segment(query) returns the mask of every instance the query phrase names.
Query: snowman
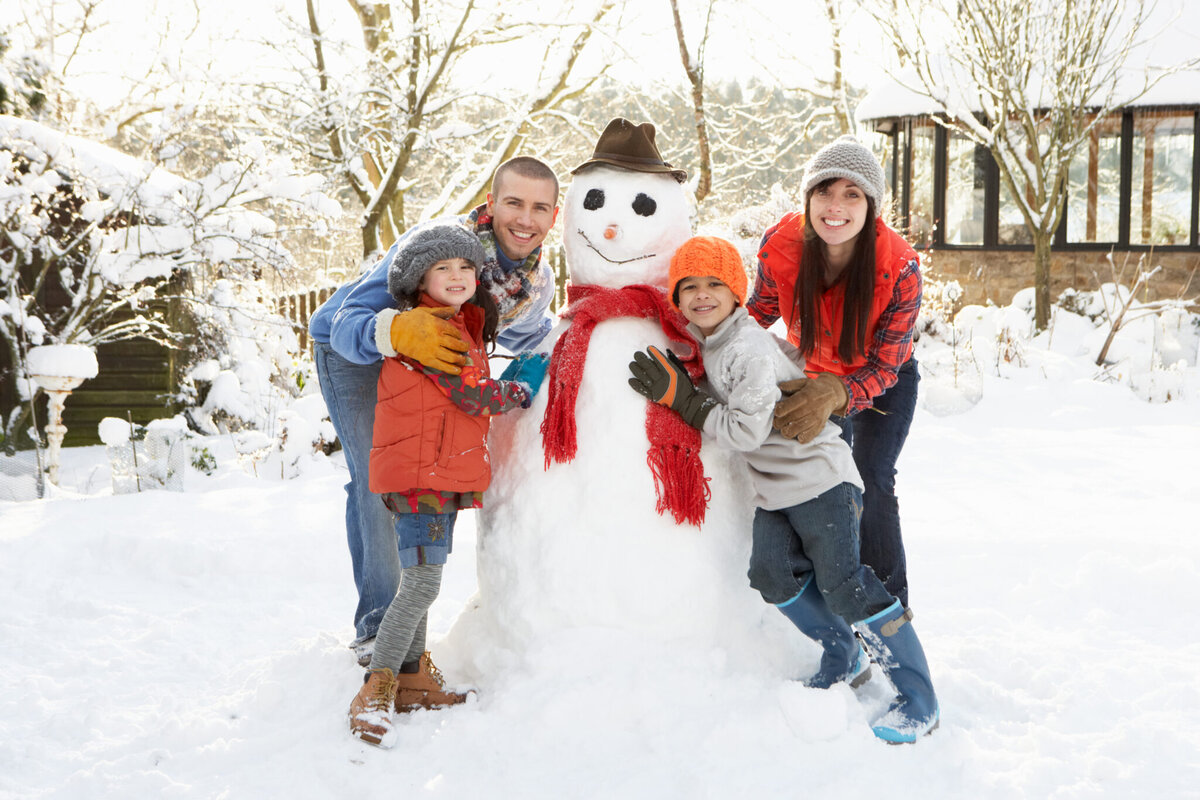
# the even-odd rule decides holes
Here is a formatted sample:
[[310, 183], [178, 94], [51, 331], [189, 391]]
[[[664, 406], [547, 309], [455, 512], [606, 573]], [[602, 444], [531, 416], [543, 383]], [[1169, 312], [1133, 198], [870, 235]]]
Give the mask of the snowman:
[[666, 284], [671, 254], [692, 235], [686, 173], [663, 161], [654, 141], [655, 127], [615, 118], [601, 135], [592, 158], [576, 168], [564, 199], [563, 233], [570, 276], [567, 310], [543, 346], [551, 355], [547, 379], [530, 410], [495, 418], [489, 435], [494, 474], [478, 524], [478, 594], [443, 643], [453, 668], [485, 689], [492, 676], [513, 669], [578, 669], [586, 664], [613, 663], [612, 654], [652, 649], [678, 659], [709, 658], [714, 651], [753, 658], [763, 606], [746, 579], [754, 495], [742, 465], [666, 409], [630, 390], [628, 365], [634, 353], [650, 345], [674, 351], [697, 377], [702, 369], [684, 319], [669, 305]]

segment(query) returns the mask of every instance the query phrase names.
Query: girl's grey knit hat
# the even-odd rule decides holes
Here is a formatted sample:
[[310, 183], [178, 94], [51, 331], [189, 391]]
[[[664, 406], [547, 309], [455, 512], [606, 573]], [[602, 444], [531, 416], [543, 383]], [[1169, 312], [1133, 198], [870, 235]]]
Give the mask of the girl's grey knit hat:
[[877, 213], [882, 206], [887, 189], [884, 171], [872, 152], [851, 135], [844, 135], [817, 152], [806, 166], [801, 189], [802, 196], [807, 198], [812, 189], [828, 179], [844, 178], [856, 184], [872, 199]]
[[416, 291], [426, 271], [436, 262], [453, 258], [462, 258], [474, 265], [478, 271], [486, 258], [486, 254], [476, 235], [460, 225], [454, 224], [435, 224], [412, 231], [401, 245], [388, 269], [388, 290], [397, 301], [409, 297]]

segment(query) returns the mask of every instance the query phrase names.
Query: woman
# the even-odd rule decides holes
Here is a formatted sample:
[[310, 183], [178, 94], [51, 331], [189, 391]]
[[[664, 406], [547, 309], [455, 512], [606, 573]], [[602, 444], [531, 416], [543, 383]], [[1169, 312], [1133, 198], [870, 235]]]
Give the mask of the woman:
[[851, 136], [844, 136], [819, 151], [806, 166], [802, 187], [806, 211], [789, 213], [765, 233], [758, 255], [759, 265], [754, 291], [746, 308], [764, 328], [782, 317], [787, 325], [787, 337], [806, 357], [808, 378], [781, 384], [785, 396], [777, 406], [775, 424], [785, 436], [804, 442], [816, 436], [831, 413], [840, 424], [865, 486], [861, 533], [861, 561], [871, 566], [890, 592], [908, 607], [906, 568], [895, 489], [895, 466], [908, 433], [916, 403], [918, 375], [913, 349], [913, 331], [920, 304], [922, 281], [914, 248], [877, 216], [887, 190], [883, 170], [873, 153]]

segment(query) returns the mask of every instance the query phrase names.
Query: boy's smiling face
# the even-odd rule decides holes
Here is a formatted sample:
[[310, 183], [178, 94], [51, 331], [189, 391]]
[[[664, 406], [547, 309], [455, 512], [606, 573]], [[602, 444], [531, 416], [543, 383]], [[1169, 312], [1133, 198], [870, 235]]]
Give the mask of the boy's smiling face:
[[705, 336], [709, 336], [729, 315], [738, 304], [737, 297], [727, 285], [715, 276], [687, 277], [680, 280], [676, 287], [679, 308], [686, 319], [697, 326]]

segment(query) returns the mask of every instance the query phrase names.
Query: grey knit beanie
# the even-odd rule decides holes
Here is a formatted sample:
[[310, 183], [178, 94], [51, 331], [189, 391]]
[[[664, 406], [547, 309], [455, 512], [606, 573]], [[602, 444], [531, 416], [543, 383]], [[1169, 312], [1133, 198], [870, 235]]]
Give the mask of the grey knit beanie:
[[486, 254], [477, 237], [465, 228], [456, 224], [435, 224], [412, 231], [398, 251], [388, 270], [388, 290], [398, 301], [412, 295], [417, 289], [426, 271], [436, 262], [453, 258], [461, 258], [473, 264], [478, 270], [486, 259]]
[[856, 184], [873, 200], [875, 209], [878, 214], [887, 190], [884, 172], [879, 162], [870, 150], [851, 135], [844, 135], [817, 152], [806, 165], [801, 193], [806, 199], [811, 190], [819, 184], [829, 179], [844, 178]]

